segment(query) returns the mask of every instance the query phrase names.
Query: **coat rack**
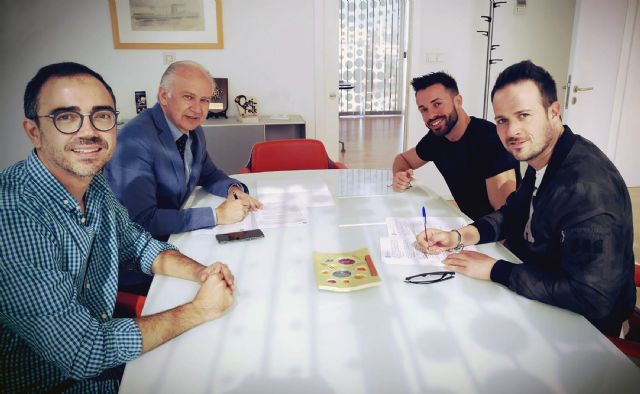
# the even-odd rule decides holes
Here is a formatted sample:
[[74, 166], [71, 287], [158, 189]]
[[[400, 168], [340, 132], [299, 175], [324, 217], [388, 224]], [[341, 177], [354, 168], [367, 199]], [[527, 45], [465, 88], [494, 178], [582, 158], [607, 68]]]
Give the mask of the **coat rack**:
[[503, 60], [504, 59], [492, 58], [492, 51], [499, 47], [501, 45], [493, 44], [493, 33], [494, 13], [494, 9], [507, 2], [505, 1], [501, 1], [489, 0], [489, 15], [484, 15], [480, 17], [487, 22], [488, 26], [487, 30], [478, 30], [478, 32], [487, 37], [486, 64], [483, 109], [483, 118], [487, 119], [487, 105], [489, 93], [490, 75], [491, 65]]

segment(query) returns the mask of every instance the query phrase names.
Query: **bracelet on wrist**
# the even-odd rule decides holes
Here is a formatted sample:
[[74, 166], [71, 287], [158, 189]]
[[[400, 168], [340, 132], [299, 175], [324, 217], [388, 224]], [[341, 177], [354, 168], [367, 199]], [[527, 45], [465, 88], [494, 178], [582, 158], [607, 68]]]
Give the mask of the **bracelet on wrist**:
[[462, 241], [462, 236], [458, 229], [452, 229], [451, 232], [455, 232], [456, 233], [458, 237], [458, 241], [456, 246], [448, 250], [451, 252], [459, 252], [463, 250], [464, 249], [464, 245]]

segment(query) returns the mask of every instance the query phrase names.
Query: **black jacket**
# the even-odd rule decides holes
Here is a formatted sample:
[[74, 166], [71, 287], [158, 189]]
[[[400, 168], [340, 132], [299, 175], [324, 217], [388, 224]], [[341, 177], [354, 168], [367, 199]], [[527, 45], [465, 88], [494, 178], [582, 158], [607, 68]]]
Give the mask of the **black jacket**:
[[529, 166], [521, 185], [508, 199], [504, 207], [474, 223], [480, 233], [480, 244], [506, 238], [506, 244], [525, 264], [516, 264], [499, 259], [491, 271], [491, 279], [526, 297], [582, 314], [602, 332], [612, 335], [619, 333], [621, 323], [628, 318], [635, 305], [636, 295], [634, 281], [633, 230], [631, 204], [627, 188], [621, 176], [613, 164], [593, 143], [575, 134], [567, 126], [558, 140], [537, 193], [533, 200], [533, 213], [531, 227], [534, 242], [530, 243], [522, 235], [529, 215], [535, 170]]

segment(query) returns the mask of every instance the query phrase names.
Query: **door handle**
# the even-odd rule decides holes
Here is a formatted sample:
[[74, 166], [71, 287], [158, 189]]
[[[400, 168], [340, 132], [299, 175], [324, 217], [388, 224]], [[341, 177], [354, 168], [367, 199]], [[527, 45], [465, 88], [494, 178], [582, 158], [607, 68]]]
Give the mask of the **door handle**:
[[570, 92], [571, 82], [571, 74], [569, 74], [567, 78], [567, 83], [565, 86], [561, 87], [566, 90], [565, 99], [565, 104], [564, 108], [568, 110]]
[[574, 93], [586, 91], [590, 91], [594, 89], [593, 87], [588, 87], [580, 88], [579, 86], [575, 85], [573, 89]]

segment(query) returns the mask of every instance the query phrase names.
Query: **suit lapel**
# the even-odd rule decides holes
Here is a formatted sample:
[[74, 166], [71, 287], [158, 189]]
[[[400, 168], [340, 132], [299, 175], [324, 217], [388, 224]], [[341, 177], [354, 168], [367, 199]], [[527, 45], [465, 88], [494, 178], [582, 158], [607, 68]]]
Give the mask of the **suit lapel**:
[[[176, 183], [174, 185], [174, 190], [179, 190], [181, 197], [185, 192], [185, 182], [184, 165], [182, 160], [180, 157], [170, 130], [165, 118], [164, 114], [159, 104], [156, 104], [153, 108], [153, 120], [157, 129], [159, 132], [159, 139], [162, 145], [163, 153], [160, 157], [163, 158], [169, 158], [174, 170]], [[164, 181], [167, 183], [168, 179]]]
[[200, 128], [197, 128], [191, 132], [192, 144], [193, 161], [190, 174], [189, 184], [188, 190], [193, 190], [200, 176], [201, 170], [201, 164], [203, 161], [202, 157], [204, 149], [201, 147], [203, 135]]

